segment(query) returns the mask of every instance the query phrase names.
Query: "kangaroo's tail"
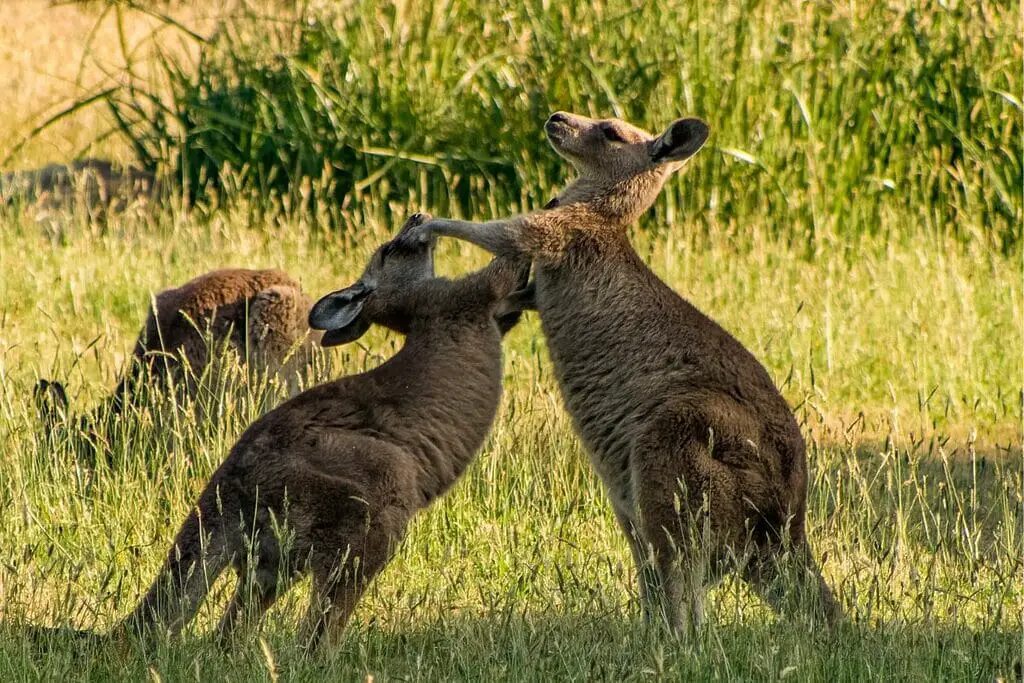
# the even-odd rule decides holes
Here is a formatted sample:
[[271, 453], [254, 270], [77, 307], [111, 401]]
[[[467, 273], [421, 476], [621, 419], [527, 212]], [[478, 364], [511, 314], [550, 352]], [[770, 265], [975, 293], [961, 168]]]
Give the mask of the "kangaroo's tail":
[[223, 527], [219, 519], [212, 520], [209, 528], [205, 528], [201, 512], [194, 508], [179, 532], [164, 564], [151, 587], [134, 611], [130, 614], [114, 629], [115, 633], [134, 635], [150, 641], [159, 634], [176, 636], [191, 620], [214, 582], [230, 561]]

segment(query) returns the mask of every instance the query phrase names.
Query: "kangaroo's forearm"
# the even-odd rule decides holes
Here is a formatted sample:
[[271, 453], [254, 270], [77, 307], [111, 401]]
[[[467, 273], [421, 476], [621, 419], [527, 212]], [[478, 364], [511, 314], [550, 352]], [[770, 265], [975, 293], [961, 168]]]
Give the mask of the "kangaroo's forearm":
[[544, 258], [557, 258], [562, 255], [570, 242], [571, 231], [555, 210], [480, 223], [451, 219], [434, 219], [429, 223], [432, 234], [457, 238], [474, 244], [498, 256], [529, 259]]
[[523, 255], [523, 251], [516, 237], [521, 231], [519, 219], [497, 220], [482, 223], [453, 219], [436, 218], [430, 221], [431, 232], [437, 235], [452, 237], [472, 243], [495, 255], [513, 257]]

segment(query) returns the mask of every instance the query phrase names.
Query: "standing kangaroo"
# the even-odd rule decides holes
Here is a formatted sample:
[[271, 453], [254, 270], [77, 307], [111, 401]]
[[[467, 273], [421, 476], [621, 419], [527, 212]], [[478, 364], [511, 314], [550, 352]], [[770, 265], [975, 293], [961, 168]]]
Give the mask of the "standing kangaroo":
[[651, 206], [667, 178], [703, 147], [709, 135], [708, 125], [697, 119], [679, 119], [657, 138], [621, 120], [600, 120], [559, 112], [549, 118], [544, 129], [555, 151], [574, 165], [578, 175], [544, 210], [483, 224], [436, 218], [401, 236], [409, 245], [441, 234], [466, 240], [499, 255], [530, 258], [534, 261], [535, 283], [519, 297], [539, 313], [564, 401], [595, 467], [607, 487], [618, 522], [629, 538], [640, 578], [640, 593], [649, 619], [658, 601], [667, 626], [680, 635], [702, 623], [704, 593], [732, 565], [777, 610], [809, 594], [813, 613], [833, 623], [842, 613], [814, 561], [805, 534], [807, 471], [804, 441], [794, 416], [763, 366], [739, 341], [664, 284], [641, 259], [628, 241], [627, 227]]
[[[115, 391], [91, 413], [78, 419], [78, 426], [94, 443], [96, 422], [105, 415], [119, 415], [148, 391], [174, 384], [187, 396], [194, 398], [208, 367], [223, 350], [232, 353], [255, 375], [276, 375], [286, 383], [291, 394], [296, 391], [303, 371], [312, 360], [313, 346], [306, 318], [311, 302], [287, 274], [278, 270], [223, 269], [207, 273], [184, 284], [158, 294], [135, 344], [132, 356]], [[50, 427], [62, 420], [70, 420], [67, 396], [62, 383], [42, 379], [35, 388], [36, 398], [43, 421]]]
[[[243, 434], [205, 488], [177, 536], [165, 564], [147, 595], [118, 629], [150, 636], [155, 628], [177, 633], [193, 616], [210, 585], [230, 563], [238, 571], [239, 587], [221, 622], [219, 634], [225, 641], [246, 614], [257, 619], [304, 569], [312, 570], [314, 594], [306, 627], [307, 644], [314, 647], [325, 630], [340, 632], [367, 586], [389, 560], [415, 511], [426, 507], [454, 484], [483, 442], [499, 406], [502, 376], [501, 337], [518, 320], [519, 312], [503, 309], [505, 295], [526, 284], [530, 262], [498, 258], [480, 272], [454, 281], [434, 277], [431, 242], [403, 250], [390, 241], [377, 250], [358, 283], [320, 299], [308, 314], [311, 327], [326, 330], [321, 343], [330, 346], [355, 341], [375, 322], [407, 336], [403, 349], [378, 368], [308, 389], [256, 421]], [[408, 230], [424, 220], [418, 213], [402, 229]]]

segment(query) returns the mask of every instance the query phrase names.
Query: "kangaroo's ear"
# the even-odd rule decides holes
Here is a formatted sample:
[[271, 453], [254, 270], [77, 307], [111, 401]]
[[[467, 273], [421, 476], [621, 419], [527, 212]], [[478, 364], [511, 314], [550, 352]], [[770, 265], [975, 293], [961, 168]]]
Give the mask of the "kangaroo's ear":
[[33, 396], [41, 418], [50, 421], [66, 416], [68, 407], [68, 399], [63, 385], [59, 382], [40, 379], [34, 389]]
[[691, 118], [677, 120], [671, 124], [665, 132], [651, 143], [651, 160], [658, 163], [685, 161], [698, 152], [706, 142], [710, 133], [710, 127], [700, 119]]
[[346, 343], [359, 338], [369, 329], [370, 323], [362, 314], [366, 298], [374, 291], [364, 283], [360, 282], [352, 286], [326, 295], [314, 304], [309, 314], [308, 320], [310, 328], [326, 331], [320, 343], [326, 347]]
[[369, 329], [371, 325], [366, 316], [360, 315], [353, 322], [346, 326], [338, 329], [325, 331], [320, 341], [321, 346], [326, 348], [350, 343], [362, 337]]
[[[494, 316], [502, 336], [515, 327], [521, 318], [523, 311], [536, 310], [535, 291], [535, 282], [527, 280], [522, 287], [498, 303]], [[529, 276], [529, 267], [525, 274]]]

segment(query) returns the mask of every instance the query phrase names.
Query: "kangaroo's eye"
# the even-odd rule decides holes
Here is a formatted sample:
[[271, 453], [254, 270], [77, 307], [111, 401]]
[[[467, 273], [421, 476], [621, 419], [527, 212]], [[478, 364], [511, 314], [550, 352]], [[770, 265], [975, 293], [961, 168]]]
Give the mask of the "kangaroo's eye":
[[606, 138], [610, 141], [622, 143], [626, 142], [619, 132], [612, 126], [601, 127]]

